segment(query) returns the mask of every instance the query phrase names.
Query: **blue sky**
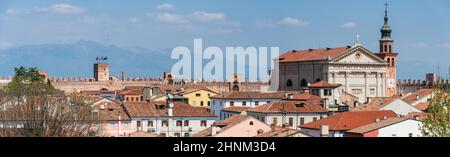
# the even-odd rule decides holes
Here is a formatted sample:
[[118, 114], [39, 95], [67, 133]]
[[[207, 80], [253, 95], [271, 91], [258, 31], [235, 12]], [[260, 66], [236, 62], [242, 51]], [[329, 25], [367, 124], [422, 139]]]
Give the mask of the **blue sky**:
[[[353, 44], [356, 32], [360, 34], [363, 45], [376, 52], [380, 35], [379, 30], [383, 22], [385, 0], [263, 0], [151, 0], [136, 0], [130, 1], [110, 0], [3, 0], [0, 3], [0, 49], [5, 49], [27, 45], [74, 42], [82, 39], [122, 46], [138, 46], [153, 50], [171, 49], [177, 46], [191, 46], [194, 38], [202, 38], [205, 46], [217, 46], [221, 47], [232, 46], [278, 46], [283, 51], [294, 49], [303, 49], [325, 47], [336, 47]], [[400, 79], [423, 79], [426, 72], [436, 72], [439, 63], [442, 75], [446, 76], [450, 62], [450, 1], [446, 0], [425, 1], [421, 0], [391, 0], [389, 8], [390, 19], [393, 30], [393, 37], [396, 42], [396, 51], [400, 53], [399, 60], [398, 74]]]

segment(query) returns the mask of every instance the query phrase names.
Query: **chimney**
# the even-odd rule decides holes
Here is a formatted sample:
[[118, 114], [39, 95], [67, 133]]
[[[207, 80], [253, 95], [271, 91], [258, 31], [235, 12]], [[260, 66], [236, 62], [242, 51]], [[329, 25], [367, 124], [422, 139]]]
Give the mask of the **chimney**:
[[380, 122], [380, 118], [376, 118], [375, 121], [376, 122]]
[[327, 125], [322, 125], [320, 128], [320, 136], [323, 137], [328, 137], [329, 135], [329, 126]]
[[125, 73], [126, 72], [122, 71], [121, 78], [122, 81], [125, 81], [126, 79]]
[[173, 109], [174, 105], [171, 101], [168, 106], [168, 116], [171, 117], [173, 116]]
[[218, 135], [216, 134], [220, 132], [220, 128], [216, 126], [213, 125], [211, 128], [211, 136], [213, 136]]
[[416, 95], [416, 100], [419, 100], [420, 98], [420, 96], [418, 95]]
[[367, 103], [371, 103], [372, 102], [372, 98], [368, 97], [367, 99]]

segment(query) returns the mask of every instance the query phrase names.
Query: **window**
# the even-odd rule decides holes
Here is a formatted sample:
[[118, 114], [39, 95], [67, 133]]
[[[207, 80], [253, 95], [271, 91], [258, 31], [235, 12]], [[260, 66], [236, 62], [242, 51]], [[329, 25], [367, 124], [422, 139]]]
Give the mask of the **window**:
[[201, 97], [201, 93], [196, 93], [196, 97]]
[[184, 121], [184, 126], [189, 126], [189, 121], [187, 120]]
[[391, 65], [391, 59], [389, 58], [388, 57], [387, 61], [389, 64], [390, 67]]
[[393, 46], [389, 45], [389, 50], [390, 54], [392, 51], [392, 47]]
[[308, 82], [304, 79], [302, 79], [300, 86], [301, 88], [306, 87], [308, 86]]
[[306, 124], [305, 123], [305, 118], [300, 118], [300, 125]]
[[396, 134], [392, 134], [392, 137], [397, 137], [397, 135]]
[[176, 126], [179, 127], [183, 126], [182, 125], [182, 121], [180, 120], [176, 122]]
[[254, 124], [252, 120], [249, 124], [251, 126], [255, 125]]
[[141, 127], [141, 121], [137, 121], [136, 125], [138, 128]]
[[273, 117], [272, 122], [273, 125], [277, 125], [277, 118], [275, 117]]
[[176, 137], [180, 137], [181, 136], [180, 133], [175, 133], [174, 136]]
[[148, 123], [147, 121], [148, 127], [153, 127], [154, 125], [153, 126], [153, 121], [148, 121]]
[[204, 102], [202, 100], [200, 103], [200, 106], [204, 106]]
[[314, 116], [313, 121], [317, 121], [317, 117], [315, 117]]
[[234, 101], [230, 101], [230, 107], [234, 107]]
[[247, 102], [245, 100], [243, 103], [242, 101], [242, 106], [245, 106], [243, 107], [247, 106]]
[[413, 137], [413, 133], [409, 133], [409, 137]]
[[387, 45], [384, 45], [384, 52], [387, 52]]
[[292, 127], [293, 125], [293, 118], [289, 118], [289, 126]]
[[167, 120], [163, 120], [161, 124], [162, 127], [168, 127], [169, 123]]
[[129, 101], [129, 97], [126, 97], [126, 101]]
[[208, 106], [211, 106], [211, 102], [209, 100], [207, 103]]
[[375, 89], [371, 88], [373, 89], [370, 89], [370, 94], [373, 95], [375, 94]]
[[207, 121], [206, 120], [202, 120], [201, 123], [201, 127], [206, 127], [207, 125]]
[[131, 97], [131, 101], [133, 102], [134, 101], [134, 97]]
[[190, 134], [189, 133], [185, 133], [184, 137], [190, 137]]
[[332, 90], [330, 89], [325, 89], [324, 91], [324, 95], [327, 96], [331, 96], [332, 94]]
[[292, 87], [293, 85], [293, 84], [292, 80], [288, 79], [290, 80], [287, 80], [286, 85], [288, 87]]
[[363, 94], [362, 93], [362, 89], [352, 89], [352, 94], [357, 95]]
[[166, 133], [161, 133], [159, 134], [163, 137], [166, 137]]
[[255, 106], [259, 106], [259, 101], [255, 101]]
[[392, 65], [390, 66], [395, 66], [395, 60], [396, 59], [392, 58]]

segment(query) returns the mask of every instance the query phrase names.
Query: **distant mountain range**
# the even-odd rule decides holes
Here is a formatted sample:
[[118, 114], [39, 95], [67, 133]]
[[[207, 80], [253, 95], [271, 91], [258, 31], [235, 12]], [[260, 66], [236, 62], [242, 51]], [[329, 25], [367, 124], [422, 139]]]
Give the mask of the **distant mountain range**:
[[110, 63], [112, 76], [120, 76], [121, 71], [125, 71], [128, 77], [161, 77], [163, 72], [170, 71], [171, 67], [176, 61], [170, 59], [170, 55], [171, 49], [156, 51], [149, 50], [139, 47], [121, 47], [113, 45], [109, 45], [85, 40], [81, 40], [73, 43], [61, 44], [53, 44], [31, 45], [23, 46], [4, 50], [0, 50], [0, 76], [9, 76], [14, 74], [14, 67], [24, 66], [29, 67], [35, 67], [49, 72], [49, 76], [61, 77], [66, 76], [81, 77], [92, 77], [93, 65], [96, 61], [96, 56], [104, 56], [108, 57], [108, 63]]

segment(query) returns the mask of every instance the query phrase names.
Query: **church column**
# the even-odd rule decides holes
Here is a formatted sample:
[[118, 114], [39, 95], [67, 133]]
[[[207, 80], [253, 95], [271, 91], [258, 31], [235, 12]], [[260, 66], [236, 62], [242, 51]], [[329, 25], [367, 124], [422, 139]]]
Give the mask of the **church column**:
[[365, 92], [364, 90], [365, 94], [365, 97], [367, 100], [368, 96], [368, 89], [369, 91], [368, 82], [368, 77], [369, 73], [367, 72], [364, 73], [365, 83]]
[[345, 77], [345, 90], [347, 93], [351, 93], [349, 90], [349, 83], [348, 78], [349, 72], [345, 71], [344, 73]]
[[376, 71], [375, 75], [376, 83], [376, 90], [375, 88], [376, 92], [376, 97], [380, 97], [380, 93], [378, 92], [380, 92], [379, 87], [379, 75]]

